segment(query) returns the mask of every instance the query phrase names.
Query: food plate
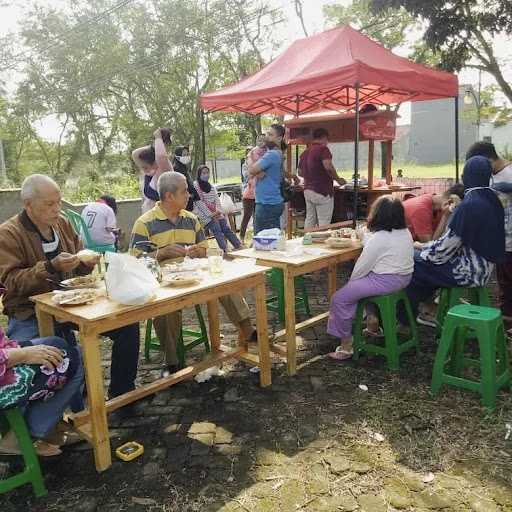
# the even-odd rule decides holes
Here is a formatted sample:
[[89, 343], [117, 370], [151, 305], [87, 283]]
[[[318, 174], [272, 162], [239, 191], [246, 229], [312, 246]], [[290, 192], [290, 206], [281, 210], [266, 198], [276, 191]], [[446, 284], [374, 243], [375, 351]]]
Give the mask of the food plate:
[[193, 273], [178, 272], [174, 273], [164, 273], [162, 280], [162, 286], [182, 287], [195, 285], [201, 281], [201, 276], [197, 273]]
[[55, 304], [62, 306], [77, 306], [87, 304], [93, 302], [100, 296], [98, 290], [90, 288], [79, 289], [54, 292], [54, 295], [52, 299]]
[[80, 276], [64, 280], [64, 281], [60, 282], [60, 286], [69, 290], [91, 288], [96, 288], [99, 284], [99, 280], [97, 276], [88, 275], [84, 276]]
[[330, 238], [324, 243], [328, 246], [333, 249], [338, 249], [350, 247], [352, 246], [352, 240], [349, 238]]
[[208, 269], [208, 262], [207, 258], [200, 258], [194, 259], [186, 258], [181, 262], [168, 264], [163, 266], [162, 272], [167, 273], [177, 273], [186, 272], [188, 273], [199, 270], [204, 270]]

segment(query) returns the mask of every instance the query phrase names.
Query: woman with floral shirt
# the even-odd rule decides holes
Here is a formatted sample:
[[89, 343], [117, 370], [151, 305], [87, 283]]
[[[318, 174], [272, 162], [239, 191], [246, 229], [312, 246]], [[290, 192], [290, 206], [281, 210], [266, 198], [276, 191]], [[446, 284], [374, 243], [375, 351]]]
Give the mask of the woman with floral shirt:
[[[59, 444], [65, 444], [66, 436], [55, 432], [55, 428], [74, 395], [80, 392], [84, 377], [80, 353], [77, 347], [69, 344], [63, 339], [56, 337], [50, 337], [35, 339], [28, 343], [20, 344], [7, 338], [0, 327], [0, 409], [19, 407], [23, 410], [29, 431], [35, 440], [36, 453], [41, 456], [51, 456], [60, 454]], [[0, 439], [0, 455], [16, 455], [20, 454], [14, 433], [10, 432]], [[6, 290], [0, 286], [0, 296]]]

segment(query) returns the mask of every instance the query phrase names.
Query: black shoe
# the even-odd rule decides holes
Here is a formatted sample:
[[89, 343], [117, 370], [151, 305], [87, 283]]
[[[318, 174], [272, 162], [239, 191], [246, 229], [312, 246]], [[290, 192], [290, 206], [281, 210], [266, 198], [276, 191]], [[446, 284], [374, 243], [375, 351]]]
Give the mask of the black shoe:
[[109, 414], [108, 419], [108, 423], [112, 426], [116, 427], [122, 425], [123, 422], [128, 419], [137, 416], [136, 404], [132, 403], [124, 406], [120, 408]]
[[253, 330], [252, 334], [251, 335], [247, 341], [249, 342], [247, 343], [257, 343], [258, 341], [258, 337], [257, 330]]
[[180, 369], [179, 365], [168, 365], [162, 369], [161, 374], [161, 378], [169, 377], [171, 374], [175, 373], [180, 370]]

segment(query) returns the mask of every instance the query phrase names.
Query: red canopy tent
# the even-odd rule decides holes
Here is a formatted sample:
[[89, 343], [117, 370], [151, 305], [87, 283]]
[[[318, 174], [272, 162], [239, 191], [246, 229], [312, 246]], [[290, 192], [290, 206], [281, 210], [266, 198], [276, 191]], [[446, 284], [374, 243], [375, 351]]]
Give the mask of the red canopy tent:
[[296, 41], [282, 54], [258, 72], [238, 83], [210, 93], [203, 94], [200, 99], [202, 108], [210, 112], [218, 111], [241, 112], [256, 114], [290, 114], [295, 115], [328, 110], [340, 111], [355, 108], [356, 88], [359, 87], [360, 102], [387, 105], [410, 101], [431, 100], [458, 96], [458, 81], [455, 75], [425, 67], [398, 56], [349, 26], [344, 26]]
[[[355, 110], [355, 126], [354, 182], [357, 186], [359, 138], [359, 110], [365, 104], [383, 105], [398, 104], [403, 102], [455, 98], [455, 137], [456, 177], [458, 181], [458, 161], [459, 157], [458, 134], [458, 80], [455, 75], [423, 66], [398, 56], [349, 26], [343, 26], [296, 41], [282, 54], [255, 74], [237, 83], [214, 92], [204, 94], [199, 98], [202, 109], [207, 112], [223, 111], [256, 114], [290, 114], [296, 116], [315, 112]], [[205, 160], [205, 149], [203, 136], [203, 157]]]

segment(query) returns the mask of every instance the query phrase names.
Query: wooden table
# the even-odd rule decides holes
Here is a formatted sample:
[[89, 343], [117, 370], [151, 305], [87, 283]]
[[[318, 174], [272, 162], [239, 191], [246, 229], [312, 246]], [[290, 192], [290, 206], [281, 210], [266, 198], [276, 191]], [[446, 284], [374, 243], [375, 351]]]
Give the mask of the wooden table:
[[[367, 196], [367, 205], [368, 211], [374, 202], [380, 197], [384, 195], [391, 195], [397, 193], [404, 193], [411, 192], [415, 190], [421, 189], [421, 187], [416, 186], [414, 187], [402, 187], [398, 188], [382, 187], [377, 187], [371, 188], [364, 187], [358, 188], [358, 195]], [[340, 193], [345, 195], [354, 194], [354, 188], [337, 187], [335, 189], [335, 193]]]
[[[335, 183], [334, 192], [334, 206], [332, 222], [335, 223], [352, 218], [353, 206], [353, 198], [354, 188], [349, 188], [341, 187]], [[406, 193], [421, 189], [421, 187], [402, 187], [398, 189], [387, 187], [375, 187], [371, 189], [366, 187], [358, 189], [358, 197], [366, 197], [367, 213], [376, 199], [383, 195], [390, 195], [398, 193]], [[294, 212], [306, 212], [306, 206], [303, 186], [294, 186], [295, 195], [289, 204], [287, 216], [287, 235], [290, 240], [293, 234], [293, 219]]]
[[[265, 273], [267, 268], [241, 261], [224, 261], [224, 273], [216, 278], [207, 274], [199, 284], [184, 288], [161, 287], [157, 290], [155, 299], [143, 306], [122, 306], [104, 296], [90, 305], [70, 307], [61, 307], [53, 304], [51, 292], [31, 298], [35, 302], [40, 336], [51, 336], [54, 332], [54, 321], [75, 323], [79, 332], [79, 339], [82, 349], [88, 398], [88, 409], [69, 418], [75, 428], [93, 445], [96, 469], [101, 472], [111, 466], [111, 451], [107, 419], [107, 413], [189, 378], [206, 369], [231, 358], [237, 358], [260, 368], [260, 385], [268, 387], [271, 383], [271, 369], [268, 333], [265, 286]], [[111, 330], [203, 303], [208, 305], [209, 333], [212, 352], [203, 360], [166, 377], [105, 402], [103, 374], [101, 360], [99, 335]], [[256, 302], [256, 326], [258, 334], [258, 355], [249, 352], [246, 344], [239, 343], [236, 349], [221, 347], [218, 298], [255, 288]]]
[[[305, 254], [298, 256], [291, 256], [281, 252], [271, 251], [256, 251], [252, 249], [245, 249], [231, 253], [234, 257], [245, 258], [255, 258], [258, 264], [280, 269], [284, 274], [285, 312], [285, 328], [275, 334], [271, 341], [271, 350], [287, 358], [288, 375], [296, 374], [296, 333], [302, 331], [326, 320], [329, 315], [328, 311], [296, 324], [295, 307], [295, 277], [327, 268], [328, 274], [328, 294], [329, 300], [336, 291], [337, 264], [348, 261], [357, 259], [362, 250], [362, 245], [355, 241], [350, 248], [342, 249], [330, 249], [322, 244], [303, 247], [311, 254]], [[293, 250], [294, 245], [302, 245], [302, 237], [286, 241], [287, 250]], [[286, 340], [286, 351], [274, 344], [282, 340]]]

